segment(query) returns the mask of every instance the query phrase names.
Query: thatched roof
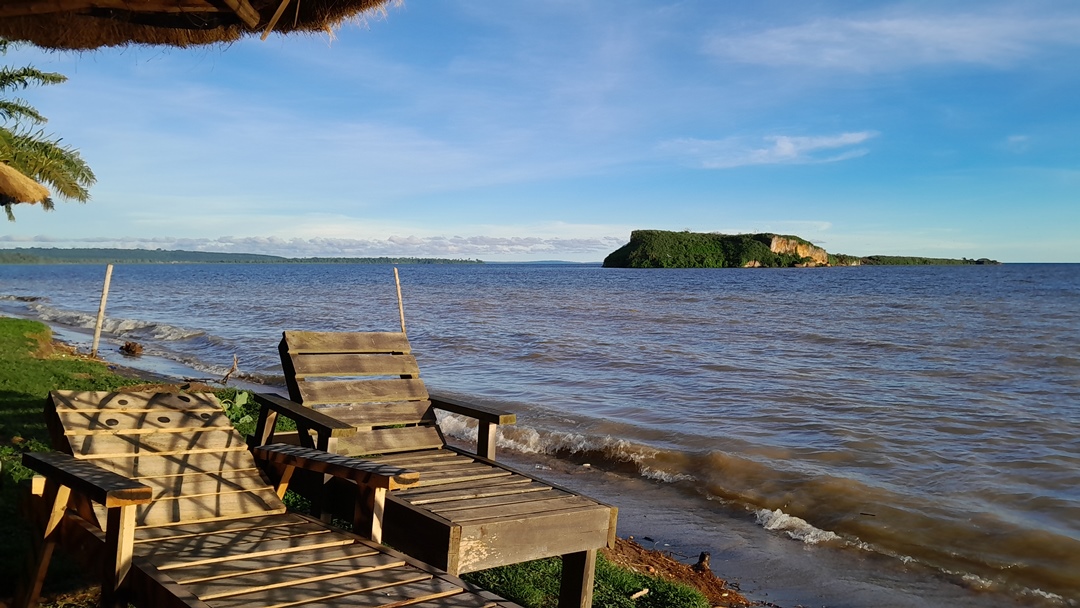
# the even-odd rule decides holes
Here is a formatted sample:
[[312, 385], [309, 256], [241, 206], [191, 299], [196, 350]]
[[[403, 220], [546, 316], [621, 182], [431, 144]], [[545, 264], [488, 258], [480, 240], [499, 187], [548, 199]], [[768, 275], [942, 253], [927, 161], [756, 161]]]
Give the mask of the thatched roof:
[[27, 41], [44, 48], [82, 50], [131, 44], [147, 44], [185, 46], [234, 41], [244, 36], [271, 32], [322, 31], [348, 18], [383, 7], [389, 0], [1, 0], [0, 5], [0, 38]]
[[49, 191], [42, 185], [6, 164], [0, 162], [0, 204], [4, 205], [16, 203], [40, 203], [48, 199], [50, 195]]

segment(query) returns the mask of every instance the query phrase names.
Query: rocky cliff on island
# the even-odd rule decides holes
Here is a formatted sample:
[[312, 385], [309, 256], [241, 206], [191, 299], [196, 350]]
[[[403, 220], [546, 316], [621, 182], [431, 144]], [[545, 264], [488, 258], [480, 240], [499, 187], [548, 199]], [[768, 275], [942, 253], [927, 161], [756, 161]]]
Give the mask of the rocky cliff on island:
[[889, 256], [873, 256], [861, 257], [839, 254], [834, 255], [798, 236], [767, 233], [729, 235], [714, 233], [679, 232], [656, 230], [636, 230], [631, 233], [630, 242], [607, 256], [603, 263], [604, 267], [627, 268], [734, 268], [843, 266], [864, 265], [997, 264], [998, 262], [984, 258], [979, 260]]

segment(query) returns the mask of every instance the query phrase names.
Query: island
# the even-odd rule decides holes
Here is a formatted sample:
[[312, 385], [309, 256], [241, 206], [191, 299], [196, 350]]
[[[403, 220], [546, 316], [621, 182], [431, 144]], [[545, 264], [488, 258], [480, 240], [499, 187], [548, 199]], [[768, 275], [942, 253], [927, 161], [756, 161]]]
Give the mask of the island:
[[807, 240], [797, 236], [767, 233], [741, 234], [700, 233], [687, 231], [636, 230], [631, 233], [630, 242], [607, 256], [602, 265], [608, 268], [772, 268], [883, 265], [963, 265], [996, 264], [1000, 262], [988, 259], [956, 259], [874, 255], [862, 257], [843, 254], [831, 254]]

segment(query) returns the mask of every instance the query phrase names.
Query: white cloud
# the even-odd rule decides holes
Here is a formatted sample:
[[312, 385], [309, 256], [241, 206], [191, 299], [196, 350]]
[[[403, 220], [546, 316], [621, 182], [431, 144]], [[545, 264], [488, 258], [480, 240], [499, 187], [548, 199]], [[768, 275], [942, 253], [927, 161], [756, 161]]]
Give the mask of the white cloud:
[[[751, 165], [778, 164], [802, 164], [835, 162], [865, 155], [869, 152], [864, 148], [852, 148], [878, 135], [873, 131], [859, 131], [826, 136], [797, 136], [775, 135], [753, 140], [743, 137], [733, 137], [717, 140], [708, 140], [688, 138], [674, 140], [661, 144], [661, 149], [669, 153], [689, 157], [704, 168], [717, 169], [732, 168]], [[827, 155], [820, 152], [835, 151]]]
[[1030, 146], [1030, 137], [1023, 135], [1009, 135], [1002, 144], [1005, 150], [1018, 154], [1027, 152]]
[[930, 64], [969, 64], [1004, 67], [1035, 54], [1041, 49], [1054, 45], [1079, 46], [1080, 17], [1068, 15], [1059, 18], [1031, 17], [1032, 12], [1012, 14], [999, 11], [999, 14], [939, 14], [893, 15], [863, 18], [825, 18], [791, 26], [779, 27], [748, 33], [715, 33], [706, 40], [704, 51], [721, 59], [759, 65], [825, 68], [867, 72], [889, 71]]
[[392, 236], [380, 239], [333, 238], [329, 237], [295, 238], [252, 236], [241, 237], [225, 236], [211, 238], [153, 237], [81, 237], [64, 239], [41, 236], [33, 237], [2, 235], [0, 242], [18, 246], [112, 247], [130, 249], [157, 249], [268, 254], [295, 257], [423, 257], [500, 259], [537, 257], [560, 258], [588, 257], [598, 259], [625, 243], [625, 238], [610, 236], [576, 238], [503, 236]]

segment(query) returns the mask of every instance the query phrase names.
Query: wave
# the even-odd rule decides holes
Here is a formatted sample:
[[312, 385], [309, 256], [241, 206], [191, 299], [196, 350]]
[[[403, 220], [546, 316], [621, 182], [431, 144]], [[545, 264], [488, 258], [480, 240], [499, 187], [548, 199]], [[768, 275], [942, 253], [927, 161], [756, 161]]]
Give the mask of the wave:
[[768, 530], [785, 532], [790, 538], [801, 541], [807, 544], [816, 544], [824, 542], [837, 541], [841, 540], [840, 536], [833, 532], [817, 528], [810, 524], [806, 520], [786, 514], [779, 509], [772, 510], [762, 509], [756, 512], [757, 523]]
[[[525, 454], [541, 454], [673, 485], [747, 513], [765, 529], [810, 545], [823, 544], [875, 552], [909, 565], [918, 564], [948, 575], [966, 587], [1038, 599], [1049, 606], [1080, 606], [1067, 598], [1080, 592], [1072, 571], [1080, 565], [1080, 542], [1067, 536], [1027, 528], [972, 509], [956, 512], [951, 505], [904, 495], [860, 481], [796, 470], [796, 463], [764, 457], [760, 459], [717, 451], [694, 453], [666, 450], [612, 436], [533, 428], [521, 424], [498, 428], [497, 447]], [[476, 441], [476, 421], [439, 411], [440, 426], [447, 435], [465, 441]]]
[[[163, 341], [179, 341], [207, 335], [202, 330], [192, 330], [158, 322], [107, 317], [102, 322], [102, 333], [118, 336]], [[64, 310], [40, 303], [32, 303], [28, 308], [42, 321], [59, 324], [76, 328], [91, 329], [96, 326], [96, 316], [78, 311]]]

